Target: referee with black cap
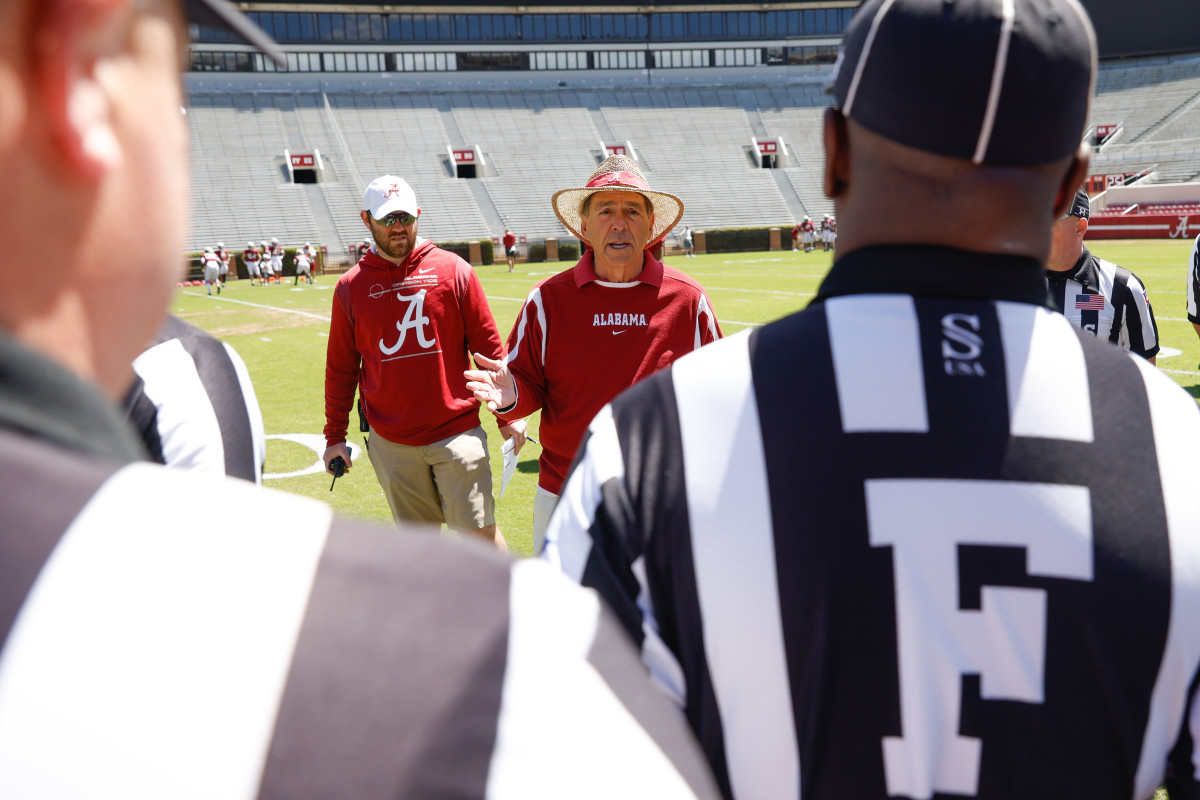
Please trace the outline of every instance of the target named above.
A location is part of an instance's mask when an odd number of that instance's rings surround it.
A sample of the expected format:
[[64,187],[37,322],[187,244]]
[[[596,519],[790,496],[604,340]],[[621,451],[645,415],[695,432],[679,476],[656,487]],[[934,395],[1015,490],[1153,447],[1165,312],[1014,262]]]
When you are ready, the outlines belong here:
[[1130,271],[1093,255],[1083,244],[1090,215],[1090,200],[1085,190],[1079,189],[1069,211],[1053,225],[1050,253],[1046,263],[1049,290],[1058,309],[1076,326],[1154,363],[1159,349],[1157,326],[1144,284]]
[[[187,50],[185,4],[176,0],[5,0],[0,5],[0,236],[5,243],[0,300],[0,796],[3,800],[409,798],[717,797],[704,757],[677,711],[653,688],[626,636],[598,599],[539,561],[512,561],[484,545],[337,520],[327,505],[237,480],[152,465],[117,405],[133,375],[132,361],[159,329],[179,272],[188,215],[187,134],[179,69]],[[208,0],[200,6],[278,53],[225,1]],[[34,270],[50,236],[67,257],[53,270]]]
[[866,0],[847,27],[825,130],[824,184],[841,225],[837,259],[811,306],[793,316],[704,348],[622,394],[594,419],[549,527],[545,557],[606,597],[641,648],[644,663],[696,730],[725,795],[741,798],[1150,798],[1165,779],[1174,797],[1198,796],[1200,632],[1200,468],[1194,460],[1200,413],[1193,399],[1146,362],[1077,329],[1049,306],[1044,266],[1055,220],[1067,213],[1089,162],[1083,139],[1096,67],[1096,45],[1087,16],[1076,0]]

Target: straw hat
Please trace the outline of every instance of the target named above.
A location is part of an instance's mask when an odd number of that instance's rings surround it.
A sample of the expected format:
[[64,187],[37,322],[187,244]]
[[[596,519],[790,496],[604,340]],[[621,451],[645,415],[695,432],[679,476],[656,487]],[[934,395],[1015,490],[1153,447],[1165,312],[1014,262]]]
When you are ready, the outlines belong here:
[[651,190],[643,175],[632,160],[625,155],[615,154],[610,156],[603,161],[589,179],[585,187],[567,189],[556,192],[552,198],[552,205],[557,216],[564,226],[579,239],[587,241],[582,231],[581,214],[583,201],[594,192],[622,191],[639,193],[649,200],[655,220],[646,247],[656,244],[680,221],[684,208],[683,202],[675,195]]

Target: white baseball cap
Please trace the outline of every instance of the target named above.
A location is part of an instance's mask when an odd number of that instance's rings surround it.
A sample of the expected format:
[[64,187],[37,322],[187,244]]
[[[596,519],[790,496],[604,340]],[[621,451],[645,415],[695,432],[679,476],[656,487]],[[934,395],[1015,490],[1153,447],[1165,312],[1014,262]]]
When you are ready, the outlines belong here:
[[369,184],[364,193],[364,208],[375,220],[382,219],[392,213],[402,211],[419,217],[420,210],[413,191],[409,184],[401,178],[389,175],[385,175],[376,179]]

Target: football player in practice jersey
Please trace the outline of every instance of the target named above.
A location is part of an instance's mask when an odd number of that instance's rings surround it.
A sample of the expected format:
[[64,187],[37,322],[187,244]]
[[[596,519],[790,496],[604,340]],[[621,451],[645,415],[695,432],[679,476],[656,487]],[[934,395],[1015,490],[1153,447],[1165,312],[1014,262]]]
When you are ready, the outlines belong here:
[[261,281],[262,276],[261,269],[261,260],[262,256],[260,251],[254,242],[249,242],[246,248],[243,252],[243,262],[245,263],[252,286],[256,285],[256,281]]
[[260,267],[262,274],[262,284],[266,285],[273,282],[274,274],[274,261],[271,250],[271,245],[266,241],[262,241],[259,247],[260,257]]
[[285,249],[280,244],[278,238],[272,238],[269,249],[270,257],[271,269],[277,283],[282,283],[283,271],[283,264],[285,253]]
[[227,285],[227,277],[229,268],[230,254],[223,242],[218,242],[215,249],[215,253],[221,261],[219,275],[222,286]]
[[806,215],[800,225],[801,232],[804,246],[804,252],[810,252],[814,250],[815,226],[810,217]]
[[312,273],[312,269],[310,257],[305,249],[302,248],[297,250],[294,256],[295,276],[294,285],[298,285],[301,278],[304,278],[309,284],[313,284]]
[[309,260],[310,266],[310,282],[315,283],[315,276],[317,272],[319,256],[319,252],[317,248],[313,246],[310,242],[306,242],[303,247],[303,251]]
[[203,273],[203,280],[208,294],[212,296],[212,289],[215,284],[219,295],[221,291],[221,284],[219,278],[219,274],[221,261],[212,248],[210,247],[205,249],[201,257],[201,266]]

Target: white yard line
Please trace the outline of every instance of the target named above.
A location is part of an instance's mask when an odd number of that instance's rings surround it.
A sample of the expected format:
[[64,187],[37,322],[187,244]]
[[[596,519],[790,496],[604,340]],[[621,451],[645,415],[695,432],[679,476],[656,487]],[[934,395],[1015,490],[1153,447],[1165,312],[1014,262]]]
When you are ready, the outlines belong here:
[[331,321],[330,317],[296,309],[284,308],[241,300],[233,299],[226,296],[214,295],[201,295],[196,292],[181,292],[190,296],[203,298],[208,297],[214,300],[224,302],[231,302],[248,306],[287,313],[291,313],[316,319],[327,323]]
[[706,290],[710,293],[723,291],[728,292],[753,293],[784,296],[803,297],[812,297],[816,294],[812,292],[792,292],[779,290],[750,289],[706,286]]

